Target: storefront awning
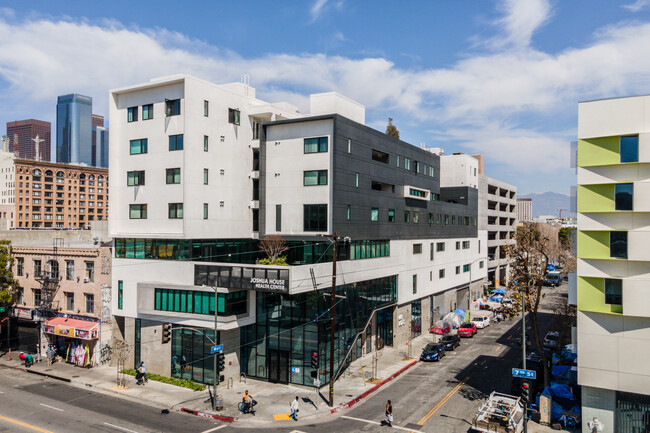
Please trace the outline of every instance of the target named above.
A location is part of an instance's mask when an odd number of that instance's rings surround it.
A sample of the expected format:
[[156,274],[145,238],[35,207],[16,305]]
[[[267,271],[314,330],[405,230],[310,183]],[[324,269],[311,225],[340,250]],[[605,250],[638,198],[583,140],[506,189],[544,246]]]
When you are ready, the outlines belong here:
[[62,317],[56,317],[46,321],[43,326],[43,331],[46,333],[68,337],[89,340],[98,338],[98,322],[81,320]]

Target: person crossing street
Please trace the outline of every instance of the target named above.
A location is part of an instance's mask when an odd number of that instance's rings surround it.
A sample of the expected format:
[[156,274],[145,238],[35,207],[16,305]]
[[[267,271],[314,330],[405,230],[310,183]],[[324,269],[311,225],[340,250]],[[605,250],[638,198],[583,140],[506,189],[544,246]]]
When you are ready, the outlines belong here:
[[390,400],[388,400],[386,406],[385,412],[386,420],[386,424],[388,427],[392,427],[393,418],[392,411],[393,413],[392,404]]
[[299,398],[300,397],[296,396],[295,400],[292,401],[290,406],[291,412],[291,417],[296,421],[298,420],[299,404]]

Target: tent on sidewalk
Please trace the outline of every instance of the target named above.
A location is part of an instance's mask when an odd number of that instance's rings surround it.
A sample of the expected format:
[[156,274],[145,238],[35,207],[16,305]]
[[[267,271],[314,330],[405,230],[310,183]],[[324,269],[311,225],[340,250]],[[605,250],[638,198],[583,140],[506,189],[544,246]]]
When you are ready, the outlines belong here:
[[458,313],[454,312],[450,312],[443,317],[443,321],[446,321],[450,323],[455,329],[460,327],[460,326],[464,321],[464,315],[462,318]]

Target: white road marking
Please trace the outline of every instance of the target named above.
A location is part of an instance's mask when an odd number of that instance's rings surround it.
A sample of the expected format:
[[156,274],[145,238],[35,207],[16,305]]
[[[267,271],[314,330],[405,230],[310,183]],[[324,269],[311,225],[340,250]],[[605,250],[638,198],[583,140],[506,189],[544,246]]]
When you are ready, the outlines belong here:
[[[344,418],[358,421],[377,425],[381,425],[383,424],[379,422],[362,419],[348,416],[342,416],[342,418]],[[393,428],[411,432],[419,433],[423,433],[421,431],[402,427],[393,424],[392,427]]]
[[214,428],[207,430],[206,430],[201,433],[208,433],[219,430],[228,426],[224,424],[225,425],[220,425]]
[[40,405],[51,409],[63,412],[65,410],[51,406],[41,403]]
[[138,433],[138,432],[128,429],[115,425],[105,422],[103,423],[106,425],[112,427],[119,430],[125,431],[131,433]]

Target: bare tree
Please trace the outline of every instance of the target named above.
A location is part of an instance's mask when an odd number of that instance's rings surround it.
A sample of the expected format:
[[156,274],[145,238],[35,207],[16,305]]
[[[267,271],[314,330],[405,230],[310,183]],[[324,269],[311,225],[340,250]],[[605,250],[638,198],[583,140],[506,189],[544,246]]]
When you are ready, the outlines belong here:
[[281,254],[289,249],[286,245],[284,241],[281,236],[277,235],[269,235],[264,238],[260,243],[259,248],[264,251],[267,256],[269,264],[277,264],[279,258],[280,260]]
[[523,298],[525,301],[526,311],[530,312],[530,320],[534,339],[543,361],[546,386],[550,379],[548,358],[542,349],[541,338],[539,331],[538,312],[543,295],[542,291],[548,265],[552,262],[559,261],[565,253],[558,239],[557,228],[546,224],[526,223],[522,226],[518,227],[516,235],[516,244],[509,246],[509,254],[512,259],[511,274],[509,288],[514,291],[514,297],[520,304]]

